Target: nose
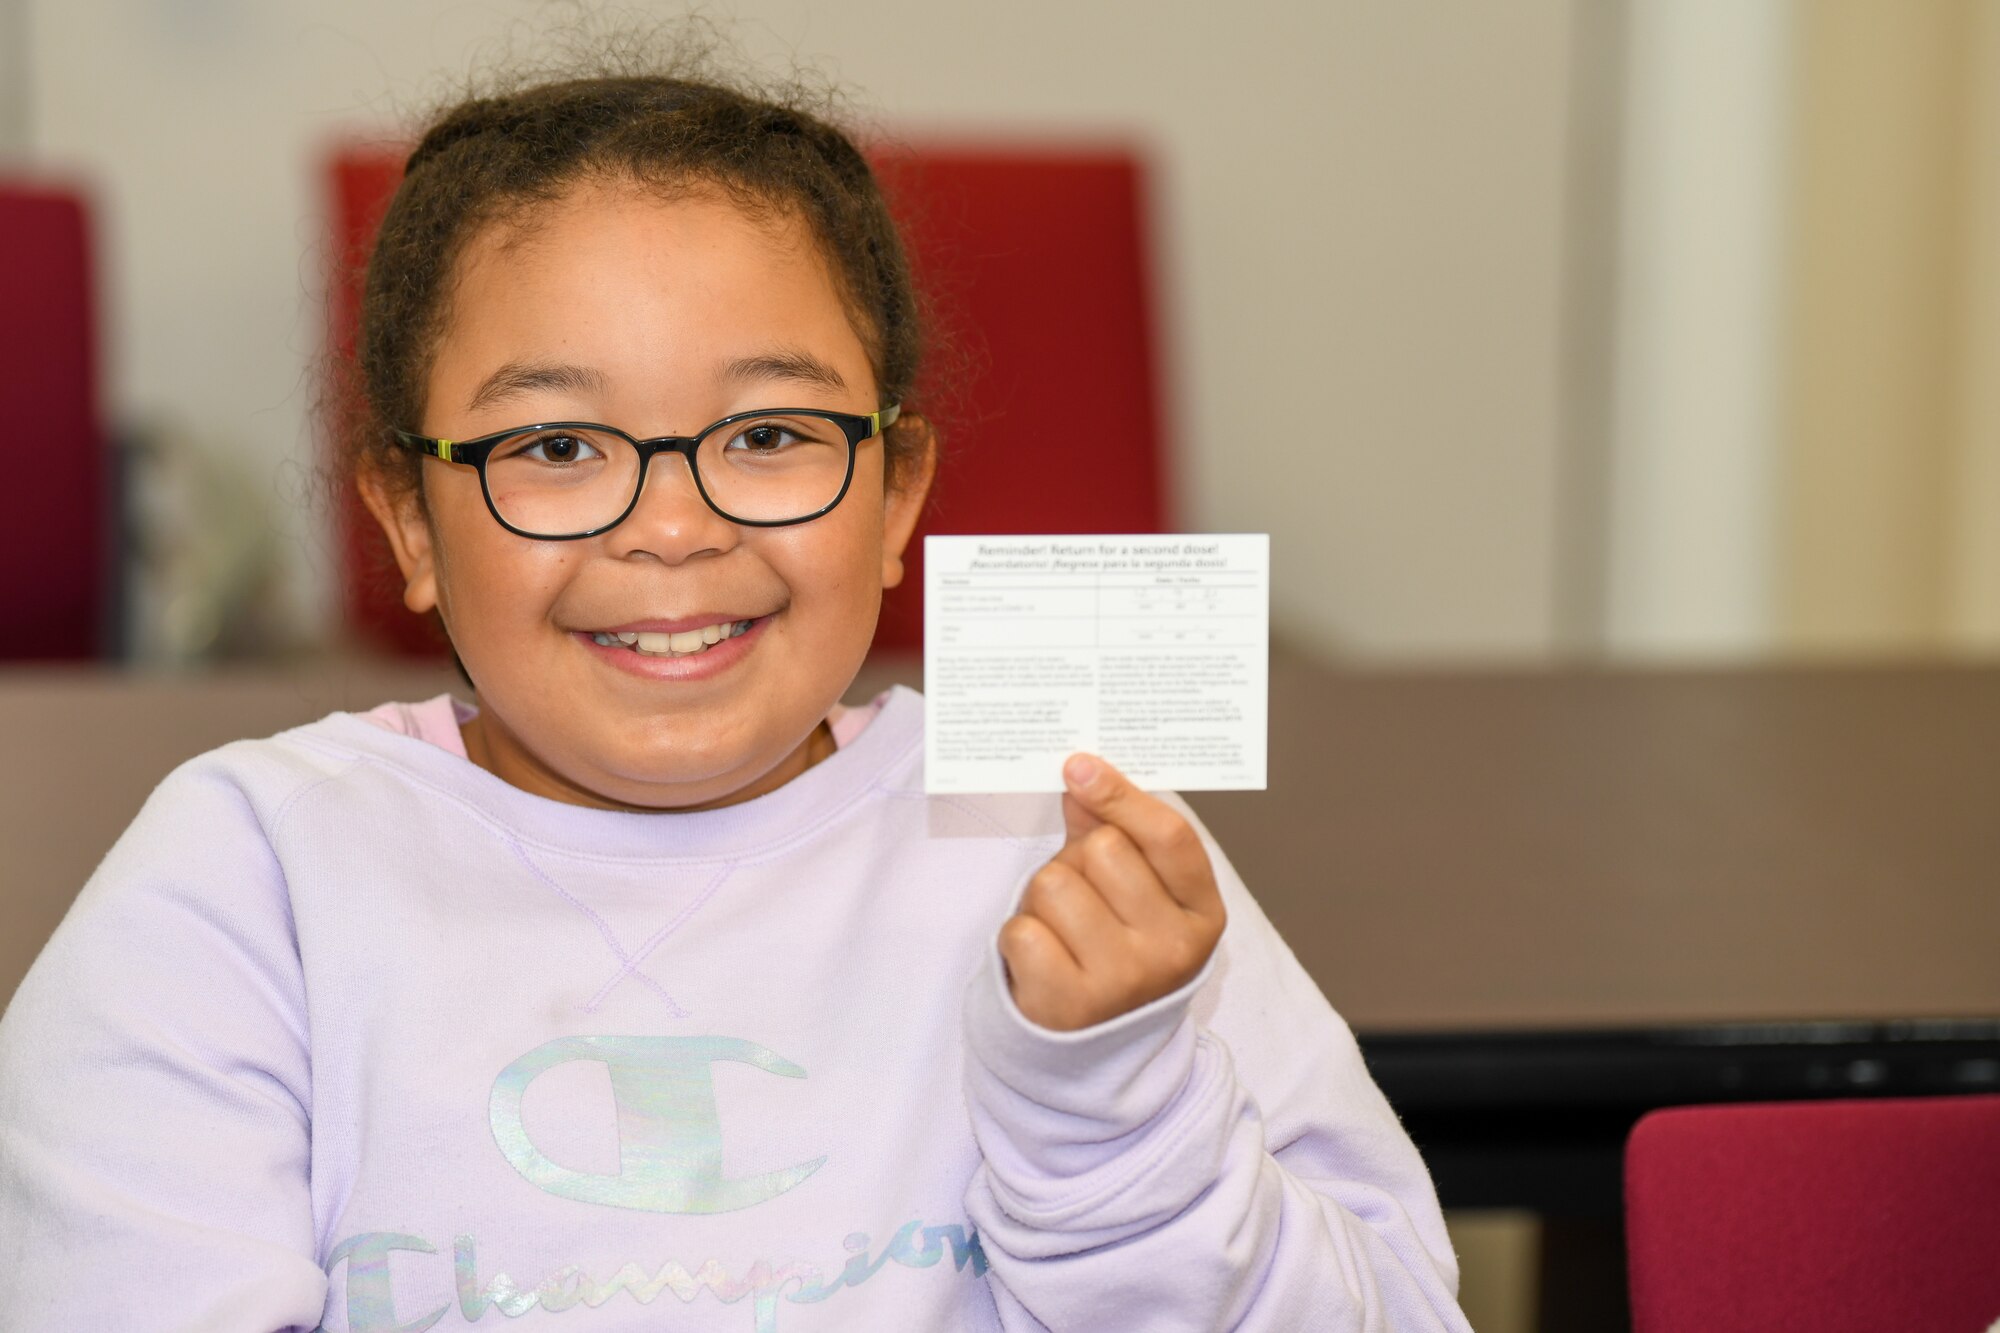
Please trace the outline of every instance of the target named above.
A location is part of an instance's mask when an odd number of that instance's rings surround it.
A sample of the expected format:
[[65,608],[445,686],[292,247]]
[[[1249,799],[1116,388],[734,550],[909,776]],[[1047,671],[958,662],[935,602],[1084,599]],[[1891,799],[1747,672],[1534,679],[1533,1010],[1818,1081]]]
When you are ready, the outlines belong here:
[[671,566],[705,554],[719,553],[732,548],[740,537],[740,529],[710,507],[699,492],[688,458],[674,453],[662,453],[650,459],[632,512],[607,535],[613,553],[622,557],[651,557]]

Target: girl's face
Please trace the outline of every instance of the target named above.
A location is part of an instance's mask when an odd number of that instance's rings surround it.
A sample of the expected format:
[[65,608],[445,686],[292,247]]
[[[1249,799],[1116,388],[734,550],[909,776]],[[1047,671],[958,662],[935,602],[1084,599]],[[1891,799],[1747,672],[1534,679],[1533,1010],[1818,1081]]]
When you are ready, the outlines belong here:
[[[830,514],[787,528],[742,528],[706,507],[681,457],[656,456],[635,510],[610,533],[576,541],[538,541],[510,534],[489,513],[474,468],[424,460],[427,514],[369,487],[369,500],[395,547],[413,611],[439,610],[482,705],[466,736],[473,758],[515,785],[565,801],[602,806],[677,808],[732,803],[775,789],[826,750],[819,725],[853,679],[870,644],[883,588],[895,585],[928,480],[929,460],[892,489],[879,436],[859,446],[851,489]],[[808,229],[786,216],[752,216],[711,192],[666,199],[631,185],[594,182],[536,209],[528,227],[493,226],[469,245],[451,290],[449,318],[429,379],[423,434],[460,440],[543,421],[599,421],[640,438],[692,434],[724,416],[768,407],[817,408],[865,415],[882,407],[868,356]],[[595,642],[601,632],[673,632],[749,621],[750,630],[691,656],[652,656]]]

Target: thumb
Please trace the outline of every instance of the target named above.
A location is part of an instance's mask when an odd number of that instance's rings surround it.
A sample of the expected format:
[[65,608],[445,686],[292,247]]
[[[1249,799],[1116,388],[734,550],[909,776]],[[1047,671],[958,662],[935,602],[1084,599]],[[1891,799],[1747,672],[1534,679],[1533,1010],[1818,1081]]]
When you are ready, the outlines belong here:
[[1079,793],[1088,789],[1093,780],[1101,781],[1103,772],[1108,766],[1094,756],[1076,753],[1064,765],[1065,790],[1061,801],[1066,837],[1064,852],[1079,846],[1085,837],[1105,822],[1080,799]]
[[1066,792],[1061,802],[1066,838],[1065,849],[1080,844],[1086,836],[1105,823],[1081,804],[1074,795]]

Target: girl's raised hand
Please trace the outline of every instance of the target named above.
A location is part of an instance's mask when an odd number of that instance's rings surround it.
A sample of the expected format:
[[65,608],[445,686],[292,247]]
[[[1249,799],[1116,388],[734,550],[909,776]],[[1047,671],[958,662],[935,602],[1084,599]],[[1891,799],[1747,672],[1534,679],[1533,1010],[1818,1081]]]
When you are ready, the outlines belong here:
[[1017,913],[1002,925],[998,940],[1016,1007],[1032,1022],[1053,1030],[1077,1030],[1114,1018],[1180,988],[1202,969],[1223,933],[1226,912],[1205,847],[1187,819],[1171,806],[1140,790],[1107,762],[1079,753],[1066,762],[1063,806],[1068,837],[1057,855],[1031,878]]

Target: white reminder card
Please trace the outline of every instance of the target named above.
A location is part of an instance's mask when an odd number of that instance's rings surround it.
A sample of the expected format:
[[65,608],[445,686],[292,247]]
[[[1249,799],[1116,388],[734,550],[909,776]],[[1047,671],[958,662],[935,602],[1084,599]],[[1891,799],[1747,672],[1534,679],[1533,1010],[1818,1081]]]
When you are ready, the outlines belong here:
[[1102,755],[1145,789],[1242,790],[1266,787],[1269,541],[1265,534],[1104,536],[930,536],[925,543],[926,790],[931,794],[1061,792],[1063,761],[1078,750]]

